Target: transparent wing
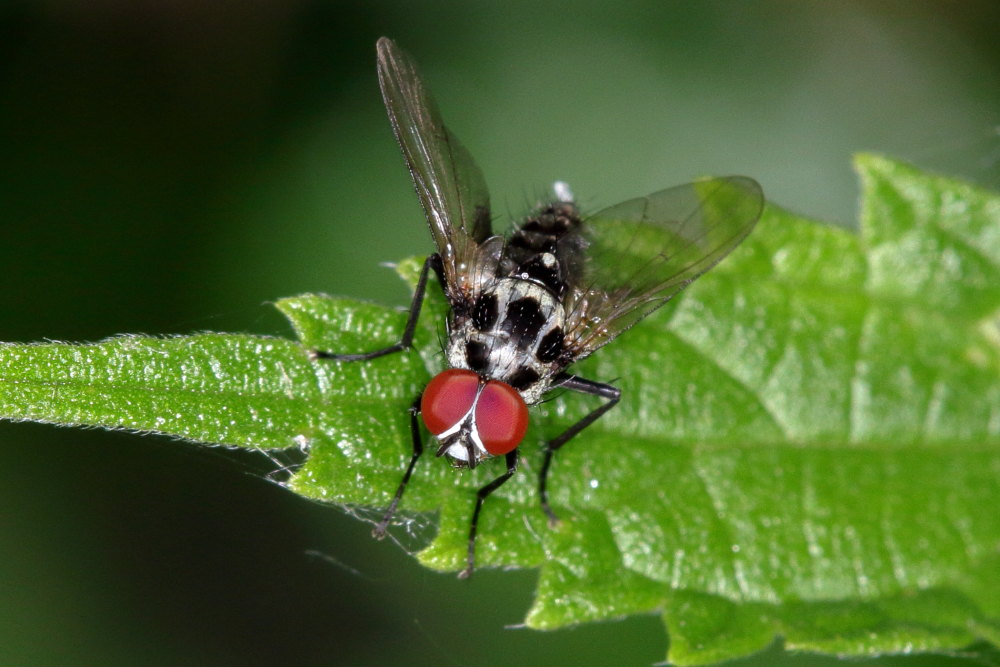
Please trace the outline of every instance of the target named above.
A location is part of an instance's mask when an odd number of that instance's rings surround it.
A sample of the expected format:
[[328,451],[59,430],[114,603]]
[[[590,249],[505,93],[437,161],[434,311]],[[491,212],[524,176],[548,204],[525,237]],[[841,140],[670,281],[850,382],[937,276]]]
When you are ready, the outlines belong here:
[[405,158],[418,195],[428,220],[437,250],[442,259],[449,296],[468,295],[474,261],[481,261],[478,245],[491,236],[488,192],[482,173],[468,152],[444,125],[436,104],[426,87],[414,60],[391,40],[384,37],[377,42],[378,73],[383,98],[394,132]]
[[585,241],[585,258],[578,284],[573,286],[566,303],[567,317],[565,344],[574,355],[585,356],[614,338],[665,303],[731,252],[751,231],[762,211],[764,199],[760,186],[752,179],[738,176],[701,181],[668,189],[610,207],[585,220],[582,231]]

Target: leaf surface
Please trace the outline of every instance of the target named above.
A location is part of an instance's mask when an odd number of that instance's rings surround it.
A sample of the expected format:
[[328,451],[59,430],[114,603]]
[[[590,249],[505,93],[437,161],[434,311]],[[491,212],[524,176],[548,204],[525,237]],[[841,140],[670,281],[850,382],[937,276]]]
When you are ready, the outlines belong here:
[[[860,234],[824,226],[770,206],[750,238],[730,257],[662,310],[574,369],[576,373],[622,387],[622,403],[556,454],[550,476],[551,501],[563,522],[551,529],[538,505],[536,488],[542,443],[596,405],[591,398],[564,394],[534,410],[520,473],[488,500],[480,521],[478,565],[541,569],[528,626],[545,629],[638,613],[661,612],[670,634],[669,660],[682,665],[731,659],[762,649],[780,634],[789,648],[849,655],[956,649],[979,639],[1000,642],[1000,218],[1000,197],[962,183],[926,174],[884,158],[863,155],[856,163],[863,185]],[[279,301],[299,340],[220,334],[165,338],[121,337],[90,345],[52,343],[0,346],[0,414],[5,418],[156,432],[207,444],[270,449],[301,447],[309,456],[286,484],[302,496],[359,508],[386,507],[410,456],[409,407],[433,372],[440,370],[445,302],[432,284],[414,351],[361,363],[312,361],[307,350],[364,351],[397,341],[406,315],[374,304],[310,295]],[[429,568],[461,569],[475,490],[504,471],[500,460],[466,472],[451,469],[428,448],[406,492],[402,508],[410,517],[438,513],[437,533],[418,556]],[[412,283],[420,264],[411,260],[399,268]]]

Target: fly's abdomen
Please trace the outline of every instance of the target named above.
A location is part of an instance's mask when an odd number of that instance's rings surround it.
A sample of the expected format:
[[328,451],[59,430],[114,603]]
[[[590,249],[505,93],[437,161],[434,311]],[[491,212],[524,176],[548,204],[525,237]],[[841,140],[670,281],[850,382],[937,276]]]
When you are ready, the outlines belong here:
[[586,244],[580,234],[581,221],[576,205],[571,202],[555,202],[541,207],[519,224],[507,242],[504,257],[504,268],[509,276],[520,279],[531,280],[545,286],[556,298],[561,298],[567,286],[575,281],[582,269],[582,252]]

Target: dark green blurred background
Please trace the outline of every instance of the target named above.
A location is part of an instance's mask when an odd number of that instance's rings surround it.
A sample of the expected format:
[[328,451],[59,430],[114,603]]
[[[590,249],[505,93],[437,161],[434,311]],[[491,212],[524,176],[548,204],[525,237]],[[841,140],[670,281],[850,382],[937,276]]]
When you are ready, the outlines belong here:
[[[0,9],[0,272],[0,341],[97,340],[118,333],[180,333],[207,330],[289,333],[266,301],[312,290],[404,304],[407,291],[380,262],[429,251],[431,245],[378,96],[374,60],[375,38],[392,35],[421,62],[446,118],[486,171],[497,213],[517,215],[556,178],[568,180],[585,206],[597,207],[706,174],[744,173],[758,178],[771,199],[807,215],[853,225],[857,188],[848,162],[853,151],[876,150],[995,187],[1000,181],[1000,2],[525,2],[477,3],[148,0],[92,0],[88,2],[7,2]],[[480,571],[471,583],[424,571],[392,544],[371,541],[368,527],[333,509],[308,503],[263,480],[272,463],[256,455],[207,450],[161,438],[2,423],[0,443],[0,664],[383,664],[578,665],[648,664],[662,659],[667,637],[654,616],[548,634],[513,628],[529,605],[535,574]],[[753,664],[831,664],[813,657],[781,658],[774,649]],[[962,662],[952,657],[883,662],[918,665]]]

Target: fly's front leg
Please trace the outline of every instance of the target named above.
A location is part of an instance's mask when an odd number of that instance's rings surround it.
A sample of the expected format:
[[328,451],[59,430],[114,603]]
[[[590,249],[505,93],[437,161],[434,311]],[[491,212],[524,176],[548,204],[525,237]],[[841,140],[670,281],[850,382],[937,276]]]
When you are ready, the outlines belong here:
[[410,409],[411,419],[412,453],[410,461],[402,479],[393,498],[382,519],[373,530],[372,535],[377,539],[383,539],[387,529],[396,511],[414,469],[416,463],[423,452],[423,445],[417,416],[420,411],[421,398],[419,395]]
[[416,286],[407,321],[402,337],[397,343],[371,352],[342,354],[319,350],[314,350],[310,352],[314,359],[329,359],[346,362],[371,360],[379,357],[398,352],[411,347],[425,294],[430,268],[433,268],[439,279],[441,285],[445,285],[443,277],[443,267],[440,256],[436,253],[427,258],[424,263]]
[[475,543],[479,516],[484,500],[493,492],[507,481],[516,471],[518,460],[518,450],[515,449],[505,455],[505,462],[508,470],[502,475],[478,490],[476,503],[470,524],[467,558],[467,567],[458,574],[459,578],[465,579],[472,575],[474,568]]
[[621,390],[611,385],[590,380],[572,375],[565,375],[557,382],[557,386],[574,391],[607,399],[607,402],[592,411],[561,434],[547,443],[543,462],[539,476],[539,491],[542,509],[548,517],[551,526],[557,524],[559,520],[549,504],[547,493],[547,479],[553,453],[615,406],[621,397]]

